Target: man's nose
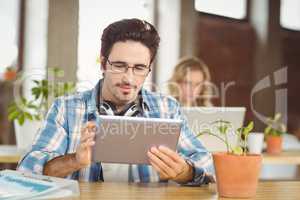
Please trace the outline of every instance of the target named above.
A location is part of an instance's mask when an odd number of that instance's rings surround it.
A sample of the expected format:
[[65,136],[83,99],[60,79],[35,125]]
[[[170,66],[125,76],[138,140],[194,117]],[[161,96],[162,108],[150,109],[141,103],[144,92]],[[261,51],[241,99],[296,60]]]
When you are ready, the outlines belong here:
[[128,80],[126,81],[131,82],[133,79],[134,75],[133,68],[131,68],[131,67],[127,69],[126,73],[124,73],[123,78],[123,80]]
[[134,67],[128,67],[126,73],[128,76],[134,76]]

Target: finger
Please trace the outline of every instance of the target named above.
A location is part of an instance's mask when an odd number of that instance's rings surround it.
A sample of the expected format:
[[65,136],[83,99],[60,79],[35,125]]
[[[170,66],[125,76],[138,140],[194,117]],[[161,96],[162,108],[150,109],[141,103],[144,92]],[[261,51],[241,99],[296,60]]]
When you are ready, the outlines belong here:
[[88,129],[85,127],[81,129],[81,138],[86,138],[89,134]]
[[89,132],[87,129],[82,136],[80,140],[80,142],[84,142],[89,139],[92,138],[94,138],[95,134],[94,132]]
[[152,147],[151,150],[152,154],[153,153],[167,165],[168,165],[168,167],[174,170],[177,174],[182,172],[183,168],[182,163],[178,163],[174,162],[174,161],[169,155],[165,154],[157,149],[156,147]]
[[185,163],[185,161],[179,154],[167,147],[161,145],[158,149],[163,153],[166,155],[169,155],[167,156],[171,157],[172,160],[179,163]]
[[85,126],[82,128],[81,127],[81,131],[82,135],[84,135],[88,132],[96,132],[96,124],[93,122],[87,122]]
[[149,161],[151,165],[159,174],[161,180],[163,180],[168,179],[168,175],[161,169],[153,162],[149,160]]
[[148,156],[151,162],[155,163],[161,170],[165,172],[165,175],[166,173],[168,177],[170,177],[175,178],[177,174],[176,173],[176,172],[167,165],[154,154],[149,151],[148,152]]
[[92,121],[88,121],[86,125],[86,127],[89,131],[90,132],[96,132],[96,127],[97,129],[96,123]]
[[90,139],[85,142],[80,144],[80,147],[83,149],[85,149],[94,145],[95,143],[95,141],[91,139]]

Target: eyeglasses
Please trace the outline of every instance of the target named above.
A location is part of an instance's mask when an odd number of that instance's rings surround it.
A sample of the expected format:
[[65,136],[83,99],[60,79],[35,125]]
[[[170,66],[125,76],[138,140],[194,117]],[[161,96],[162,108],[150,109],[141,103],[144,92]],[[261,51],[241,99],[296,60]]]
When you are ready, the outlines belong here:
[[130,67],[131,68],[132,68],[134,74],[140,76],[145,76],[151,71],[150,67],[147,67],[147,65],[141,64],[137,64],[133,66],[132,67],[127,64],[129,63],[119,61],[113,62],[111,62],[108,58],[107,61],[110,66],[110,70],[115,73],[126,73]]
[[205,83],[201,82],[195,82],[184,80],[186,81],[183,81],[179,82],[188,87],[189,87],[193,88],[201,86]]

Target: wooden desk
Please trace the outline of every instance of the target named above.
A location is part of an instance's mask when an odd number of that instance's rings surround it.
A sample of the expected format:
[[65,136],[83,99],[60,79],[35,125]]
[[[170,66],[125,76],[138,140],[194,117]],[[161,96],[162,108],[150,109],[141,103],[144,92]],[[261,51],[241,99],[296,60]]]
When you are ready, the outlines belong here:
[[[213,200],[217,200],[218,196],[215,191],[215,185],[210,186],[194,187],[188,187],[175,185],[159,184],[138,184],[116,183],[80,183],[80,189],[81,193],[80,197],[66,198],[67,199],[82,199],[86,200],[97,199],[122,199],[126,200],[133,199],[148,199],[155,200],[153,199],[188,200],[198,200],[202,199]],[[258,188],[257,194],[255,199],[262,200],[262,199],[273,200],[279,200],[283,199],[294,200],[299,200],[300,183],[299,181],[295,182],[291,181],[280,182],[274,181],[272,182],[260,182]],[[228,198],[224,199],[228,200]]]
[[19,151],[15,145],[0,145],[0,163],[18,163],[18,162],[21,158],[22,152],[20,150]]
[[[263,153],[263,164],[289,164],[300,165],[300,151],[286,151],[275,155]],[[0,145],[0,163],[17,163],[21,158],[23,152],[17,149],[18,148],[14,145]]]
[[263,164],[287,164],[296,165],[300,165],[300,151],[287,151],[279,154],[275,154],[275,155],[264,153],[263,156]]

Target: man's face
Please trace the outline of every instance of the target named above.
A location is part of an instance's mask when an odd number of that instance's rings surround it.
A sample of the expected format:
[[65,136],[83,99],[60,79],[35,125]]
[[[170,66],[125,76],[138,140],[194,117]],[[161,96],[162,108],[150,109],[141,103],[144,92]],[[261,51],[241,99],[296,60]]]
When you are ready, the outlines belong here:
[[[105,100],[109,100],[113,102],[118,105],[126,104],[136,99],[137,95],[141,88],[148,74],[142,75],[138,75],[133,72],[133,67],[147,67],[147,71],[150,66],[150,50],[145,46],[142,43],[128,40],[124,42],[117,42],[114,44],[108,57],[104,71],[104,82],[102,92],[103,90],[103,96]],[[128,68],[127,72],[116,72],[112,70],[112,65],[119,66],[123,66],[127,65],[131,68]]]

